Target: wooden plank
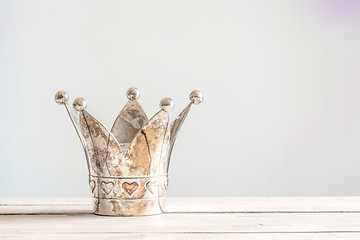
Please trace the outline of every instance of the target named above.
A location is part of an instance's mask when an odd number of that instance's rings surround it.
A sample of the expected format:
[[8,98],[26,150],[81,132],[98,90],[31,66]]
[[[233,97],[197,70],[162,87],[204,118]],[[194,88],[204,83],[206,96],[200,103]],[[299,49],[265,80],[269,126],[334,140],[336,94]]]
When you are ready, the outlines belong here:
[[[168,198],[166,204],[165,210],[168,212],[232,212],[236,213],[245,212],[259,212],[257,213],[273,212],[360,212],[360,197],[270,197],[266,198],[260,197],[250,197],[246,198]],[[91,198],[48,198],[44,199],[32,198],[0,198],[0,214],[81,214],[92,213]]]
[[[275,197],[269,198],[171,198],[167,199],[167,214],[145,217],[107,217],[90,214],[92,206],[90,198],[79,198],[63,199],[59,198],[45,199],[9,199],[0,199],[0,213],[9,215],[0,215],[0,238],[5,239],[101,239],[112,237],[119,239],[216,239],[258,239],[262,240],[277,239],[331,239],[360,239],[360,197],[295,197],[289,198]],[[15,215],[17,214],[39,214],[37,215]]]
[[0,206],[5,205],[11,205],[9,206],[16,205],[85,205],[83,204],[88,205],[92,203],[91,197],[87,198],[86,198],[82,197],[84,198],[0,198]]
[[188,234],[193,233],[202,233],[206,234],[215,233],[298,233],[336,233],[340,232],[349,233],[360,233],[360,213],[268,213],[264,214],[254,213],[233,213],[229,214],[223,213],[178,213],[176,214],[167,214],[144,217],[111,217],[97,216],[92,214],[74,215],[4,215],[0,216],[0,235],[23,234],[75,234],[82,233],[107,234],[111,233],[118,234],[122,233],[155,234],[168,233],[177,234],[184,233]]
[[80,205],[24,205],[0,205],[0,215],[14,215],[18,214],[23,215],[31,215],[35,214],[44,215],[63,214],[61,215],[82,214],[88,214],[92,213],[92,205],[88,204],[84,205],[84,204]]
[[120,239],[133,240],[137,239],[150,240],[196,240],[200,239],[207,240],[227,240],[231,239],[242,240],[292,240],[312,240],[316,239],[337,240],[343,239],[346,240],[360,240],[360,233],[274,233],[270,234],[266,233],[246,233],[242,234],[236,233],[200,234],[193,233],[187,234],[182,233],[178,234],[123,234],[114,233],[100,234],[88,234],[84,233],[72,234],[63,234],[59,233],[57,234],[20,234],[2,235],[0,238],[12,240],[21,240],[25,239],[30,240],[46,240],[63,239],[72,240],[85,239],[89,240],[102,239]]
[[360,212],[360,197],[243,197],[241,198],[169,198],[165,209],[170,212]]

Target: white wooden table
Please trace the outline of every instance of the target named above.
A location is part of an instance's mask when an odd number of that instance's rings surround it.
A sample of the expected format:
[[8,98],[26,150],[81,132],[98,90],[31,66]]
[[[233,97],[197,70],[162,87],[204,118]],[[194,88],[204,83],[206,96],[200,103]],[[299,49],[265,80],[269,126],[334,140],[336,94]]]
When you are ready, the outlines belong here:
[[62,199],[40,199],[0,198],[0,239],[140,239],[243,239],[300,239],[304,240],[309,239],[360,239],[360,197],[291,197],[277,198],[171,198],[167,200],[166,213],[162,215],[143,217],[110,217],[98,216],[91,214],[91,200],[82,198]]

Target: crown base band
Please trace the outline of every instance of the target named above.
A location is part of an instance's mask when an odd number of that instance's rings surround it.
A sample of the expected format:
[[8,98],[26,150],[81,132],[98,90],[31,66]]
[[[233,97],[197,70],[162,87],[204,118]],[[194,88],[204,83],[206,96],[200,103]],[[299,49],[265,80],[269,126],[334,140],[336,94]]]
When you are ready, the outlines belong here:
[[93,199],[93,212],[98,215],[115,216],[142,216],[160,214],[163,212],[164,201],[166,193],[168,181],[167,175],[133,177],[102,177],[89,175],[89,183]]
[[93,206],[94,210],[94,214],[98,215],[111,216],[142,216],[155,215],[163,213],[163,209],[165,197],[159,197],[161,198],[147,199],[134,199],[130,200],[116,199],[94,199],[94,203]]

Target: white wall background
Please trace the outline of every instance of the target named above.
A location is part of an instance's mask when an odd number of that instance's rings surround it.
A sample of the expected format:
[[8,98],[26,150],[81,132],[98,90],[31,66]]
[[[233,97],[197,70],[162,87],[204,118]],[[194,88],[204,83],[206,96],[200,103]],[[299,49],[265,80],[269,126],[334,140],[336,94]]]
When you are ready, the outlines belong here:
[[194,89],[201,89],[205,96],[203,104],[195,107],[185,123],[175,146],[171,163],[169,196],[199,196],[360,195],[360,1],[302,1],[176,0],[142,1],[36,0],[30,1],[0,0],[0,132],[0,197],[35,196],[89,196],[86,161],[82,148],[65,110],[53,101],[54,94],[61,89],[67,90],[72,100],[80,95],[88,101],[88,110],[109,128],[126,101],[125,91],[135,85],[143,93],[139,100],[149,115],[155,114],[161,97],[170,96],[175,101],[174,118],[188,102],[188,94]]

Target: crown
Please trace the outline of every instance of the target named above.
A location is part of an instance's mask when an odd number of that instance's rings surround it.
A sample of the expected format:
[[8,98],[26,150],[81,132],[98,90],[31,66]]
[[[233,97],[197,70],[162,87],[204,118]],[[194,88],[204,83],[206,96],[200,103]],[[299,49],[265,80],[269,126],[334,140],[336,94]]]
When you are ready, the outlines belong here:
[[87,105],[85,99],[79,97],[75,99],[71,108],[68,103],[69,96],[64,90],[56,93],[55,100],[59,105],[64,105],[81,142],[85,152],[89,174],[89,184],[93,200],[93,207],[94,213],[99,215],[126,216],[135,216],[159,214],[163,212],[164,201],[168,184],[168,173],[170,157],[175,140],[180,129],[192,106],[201,103],[203,99],[202,92],[195,90],[190,93],[190,102],[172,123],[169,122],[169,113],[174,107],[173,101],[169,98],[163,98],[160,102],[160,110],[150,120],[137,100],[141,94],[137,88],[130,88],[127,92],[128,101],[117,117],[110,131],[89,113],[85,110]]

